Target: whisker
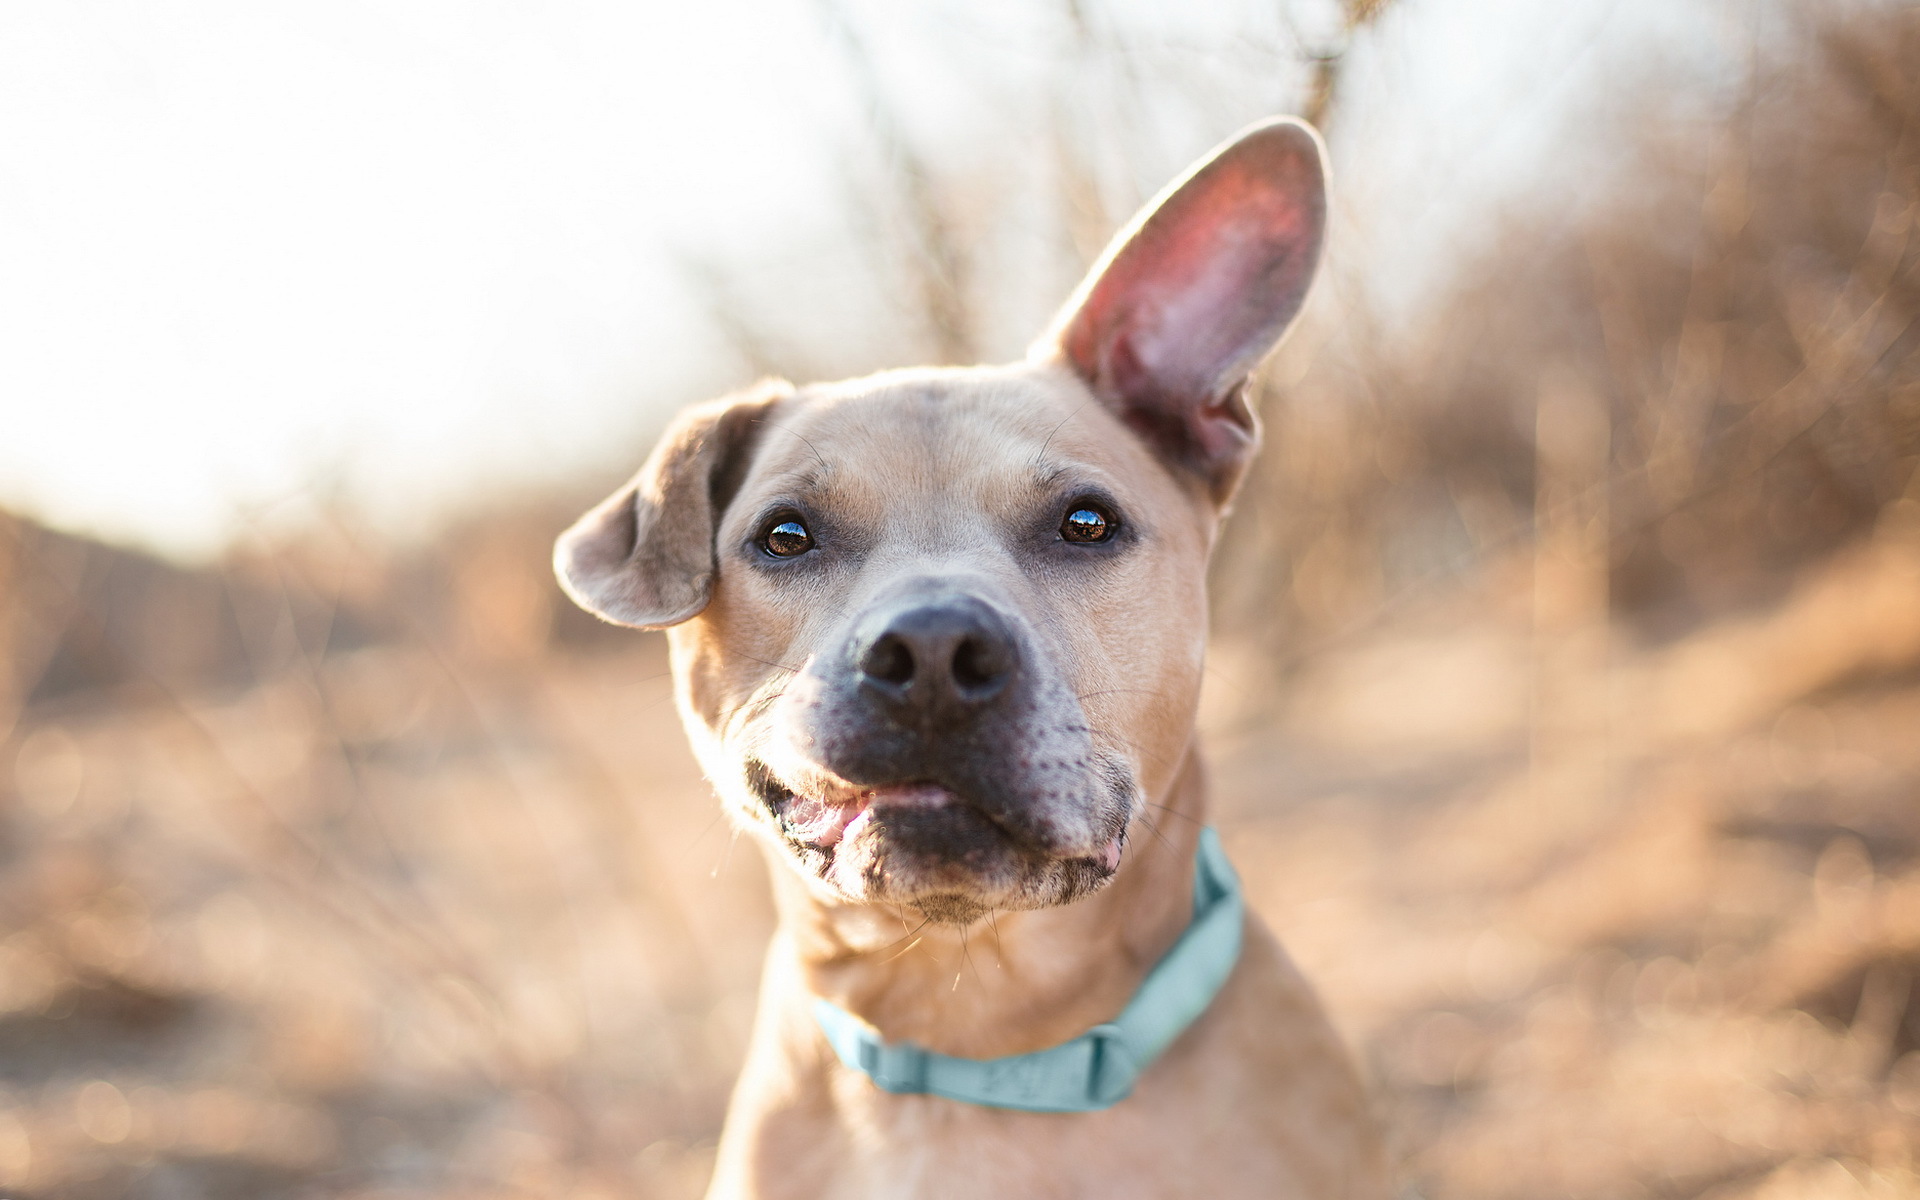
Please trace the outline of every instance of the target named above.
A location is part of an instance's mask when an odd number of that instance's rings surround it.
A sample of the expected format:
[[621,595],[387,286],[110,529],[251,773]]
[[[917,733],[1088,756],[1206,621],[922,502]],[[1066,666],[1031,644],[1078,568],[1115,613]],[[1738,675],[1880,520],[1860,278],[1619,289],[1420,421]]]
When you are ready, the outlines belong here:
[[717,808],[713,816],[707,824],[686,848],[690,851],[698,848],[700,844],[713,829],[726,815],[724,808]]
[[784,697],[789,689],[783,688],[773,693],[754,697],[727,713],[722,722],[722,727],[731,735],[739,725],[761,715],[770,707]]
[[734,848],[737,844],[740,830],[735,826],[724,850],[721,859],[710,872],[710,878],[718,878],[730,863]]
[[1142,812],[1138,818],[1159,841],[1169,850],[1177,849],[1151,817]]
[[820,453],[817,447],[810,440],[787,425],[762,418],[758,423],[789,434],[804,443],[812,453],[824,471],[830,472],[832,468]]
[[622,679],[619,683],[613,686],[627,688],[636,687],[648,683],[671,677],[671,669],[643,676]]
[[929,922],[931,918],[924,918],[920,923],[904,933],[902,937],[880,948],[884,950],[901,943],[913,939],[907,946],[896,954],[883,961],[890,962],[918,944],[921,939],[916,936]]
[[1205,822],[1187,813],[1182,812],[1168,805],[1158,804],[1149,802],[1146,807],[1160,810],[1164,813],[1188,821],[1197,826],[1204,827]]
[[1035,467],[1040,465],[1051,442],[1064,426],[1078,416],[1094,400],[1088,400],[1083,402],[1069,413],[1049,434],[1031,461]]
[[969,941],[966,929],[962,927],[961,932],[961,944],[963,960],[960,970],[956,972],[956,977],[950,991],[956,991],[962,976],[967,969],[972,968],[978,981],[981,977],[971,961]]
[[1121,735],[1102,728],[1089,725],[1084,727],[1086,732],[1095,737],[1105,738],[1123,744],[1159,764],[1168,766],[1175,765],[1175,761],[1164,756],[1154,753],[1138,743]]
[[1153,689],[1133,688],[1108,688],[1080,694],[1076,698],[1082,701],[1089,699],[1112,694],[1134,694],[1145,695],[1160,698],[1164,698],[1164,693]]
[[764,659],[740,650],[733,650],[734,655],[781,670],[796,674],[800,673],[804,668],[793,667],[770,660]]

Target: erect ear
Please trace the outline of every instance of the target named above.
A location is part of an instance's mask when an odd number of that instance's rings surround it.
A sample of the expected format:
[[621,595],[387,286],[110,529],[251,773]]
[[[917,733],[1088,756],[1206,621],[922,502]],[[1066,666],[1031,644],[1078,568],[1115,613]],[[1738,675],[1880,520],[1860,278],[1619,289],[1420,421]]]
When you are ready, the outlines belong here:
[[1246,379],[1286,330],[1303,304],[1321,255],[1326,205],[1324,155],[1318,134],[1297,119],[1281,118],[1255,125],[1219,148],[1167,188],[1115,238],[1031,354],[1036,358],[1064,360],[1104,402],[1176,468],[1197,473],[1219,504],[1229,499],[1257,444],[1258,425],[1244,394]]
[[783,381],[766,381],[745,392],[687,409],[670,425],[635,478],[561,534],[555,545],[554,568],[564,592],[583,608],[612,623],[656,630],[688,620],[704,609],[710,598],[715,567],[715,523],[744,476],[748,455],[769,409],[793,390]]

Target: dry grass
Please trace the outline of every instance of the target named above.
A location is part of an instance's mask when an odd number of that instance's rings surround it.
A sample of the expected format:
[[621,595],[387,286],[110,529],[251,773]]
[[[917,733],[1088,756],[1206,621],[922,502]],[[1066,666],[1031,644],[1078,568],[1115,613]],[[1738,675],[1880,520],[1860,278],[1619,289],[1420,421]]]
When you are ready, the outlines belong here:
[[1257,901],[1325,994],[1379,1080],[1423,1196],[1920,1196],[1913,1155],[1920,1114],[1920,506],[1904,506],[1873,540],[1810,572],[1779,606],[1742,621],[1714,624],[1659,650],[1615,654],[1572,688],[1562,635],[1541,629],[1523,569],[1481,581],[1304,670],[1291,713],[1220,740],[1222,823]]
[[396,1188],[434,1195],[594,1194],[594,1188],[688,1194],[724,1102],[769,918],[756,865],[732,847],[673,722],[658,640],[552,642],[551,586],[530,571],[538,541],[491,529],[486,540],[452,538],[433,561],[368,564],[343,538],[331,551],[265,555],[198,579],[14,526],[15,562],[47,581],[61,557],[88,558],[77,597],[51,587],[50,610],[91,623],[89,599],[135,597],[167,611],[166,592],[209,595],[197,661],[159,666],[88,652],[85,630],[70,630],[49,683],[10,740],[3,984],[0,1175],[19,1195],[360,1195]]
[[[311,550],[234,565],[214,606],[256,679],[220,683],[220,635],[194,664],[96,664],[93,680],[32,698],[8,740],[0,898],[0,1180],[10,1196],[695,1196],[742,1043],[769,912],[755,852],[735,853],[675,726],[657,638],[566,627],[533,569],[539,522],[449,542],[431,561],[387,565],[352,584],[352,551],[332,576]],[[1910,1195],[1920,1095],[1920,505],[1892,507],[1874,536],[1806,572],[1777,605],[1650,649],[1567,655],[1583,634],[1541,624],[1531,558],[1486,571],[1306,665],[1278,707],[1231,643],[1206,703],[1221,823],[1259,909],[1281,930],[1370,1066],[1421,1195]],[[12,525],[14,564],[86,554],[76,613],[152,566]],[[292,601],[268,615],[266,568]]]

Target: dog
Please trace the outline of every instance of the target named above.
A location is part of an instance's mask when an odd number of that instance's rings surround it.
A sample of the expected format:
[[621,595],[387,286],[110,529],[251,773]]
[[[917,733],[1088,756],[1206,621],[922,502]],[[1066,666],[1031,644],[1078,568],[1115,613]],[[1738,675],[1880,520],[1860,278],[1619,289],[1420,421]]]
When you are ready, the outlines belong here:
[[733,821],[765,846],[778,910],[749,1047],[720,1141],[710,1197],[1385,1197],[1389,1189],[1381,1139],[1351,1060],[1305,982],[1240,894],[1205,820],[1207,788],[1194,737],[1207,627],[1205,569],[1223,517],[1259,441],[1247,380],[1299,312],[1318,266],[1326,221],[1324,150],[1311,127],[1287,117],[1253,126],[1198,163],[1122,230],[1024,361],[1002,366],[906,369],[805,388],[774,380],[682,413],[632,480],[558,538],[555,571],[570,597],[608,622],[668,632],[678,705],[698,758]]

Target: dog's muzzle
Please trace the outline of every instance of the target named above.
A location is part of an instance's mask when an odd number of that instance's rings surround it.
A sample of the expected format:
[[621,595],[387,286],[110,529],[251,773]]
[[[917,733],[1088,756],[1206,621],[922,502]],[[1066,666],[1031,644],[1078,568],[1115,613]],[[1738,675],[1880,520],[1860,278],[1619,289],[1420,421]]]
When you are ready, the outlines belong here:
[[[836,649],[814,665],[798,741],[821,767],[881,800],[872,819],[897,847],[955,861],[990,853],[1001,836],[1039,857],[1096,854],[1114,831],[1096,831],[1087,809],[1105,807],[1104,790],[1079,706],[1019,620],[981,593],[949,578],[908,581],[852,618]],[[887,803],[889,797],[945,797],[944,802]]]

